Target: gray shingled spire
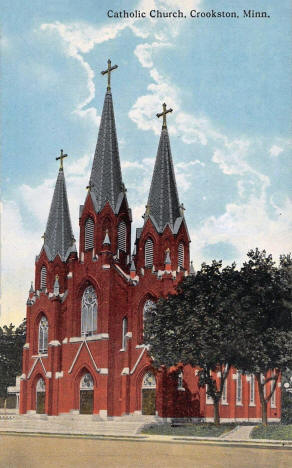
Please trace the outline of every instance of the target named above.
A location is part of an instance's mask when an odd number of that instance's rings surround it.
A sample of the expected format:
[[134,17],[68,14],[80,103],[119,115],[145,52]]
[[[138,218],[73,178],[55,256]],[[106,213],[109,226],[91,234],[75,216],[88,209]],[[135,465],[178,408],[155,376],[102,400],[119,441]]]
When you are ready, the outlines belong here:
[[176,221],[182,219],[180,210],[180,206],[175,178],[169,138],[167,128],[162,127],[158,150],[152,179],[151,185],[145,217],[145,222],[148,214],[151,217],[158,231],[162,233],[167,223],[174,232]]
[[103,208],[108,200],[114,212],[117,213],[124,195],[125,189],[122,180],[117,137],[115,123],[114,112],[111,92],[109,89],[106,93],[97,142],[90,180],[91,194],[97,213]]
[[72,230],[66,188],[64,173],[62,166],[59,171],[50,210],[45,233],[44,236],[44,248],[49,259],[52,260],[59,254],[62,260],[66,261],[70,253],[76,251],[75,245],[75,241]]

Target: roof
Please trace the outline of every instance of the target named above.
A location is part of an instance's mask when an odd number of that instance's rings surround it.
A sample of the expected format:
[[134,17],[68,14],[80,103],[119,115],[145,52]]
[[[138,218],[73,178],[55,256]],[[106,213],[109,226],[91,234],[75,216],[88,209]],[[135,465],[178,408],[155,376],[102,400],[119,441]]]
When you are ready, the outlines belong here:
[[146,221],[149,214],[158,232],[162,232],[168,223],[173,231],[176,223],[181,216],[180,206],[174,171],[169,138],[167,128],[162,128],[155,164],[151,185],[145,219]]
[[112,95],[109,89],[106,93],[104,103],[99,131],[90,180],[90,191],[97,213],[103,208],[108,200],[114,212],[117,212],[125,195],[125,189],[122,180],[117,137],[115,123]]
[[58,175],[52,200],[44,237],[44,248],[49,259],[49,260],[53,260],[58,253],[64,262],[72,251],[76,251],[75,242],[72,229],[65,180],[63,168],[60,168]]

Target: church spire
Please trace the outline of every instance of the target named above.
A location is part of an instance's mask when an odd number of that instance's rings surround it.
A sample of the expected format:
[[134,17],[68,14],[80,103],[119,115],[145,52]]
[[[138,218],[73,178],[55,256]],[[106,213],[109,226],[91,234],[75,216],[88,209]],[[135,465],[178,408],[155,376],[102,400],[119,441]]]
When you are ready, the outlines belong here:
[[75,251],[75,241],[72,230],[66,187],[63,166],[63,159],[68,156],[63,154],[63,150],[61,150],[61,155],[55,160],[60,160],[60,166],[54,192],[44,236],[44,248],[49,259],[52,260],[59,254],[62,260],[66,261],[71,251]]
[[172,109],[166,110],[166,105],[164,102],[163,107],[163,113],[157,114],[157,118],[163,116],[163,122],[159,144],[156,159],[145,216],[145,222],[149,215],[155,223],[158,232],[162,232],[168,223],[173,231],[177,219],[181,217],[180,205],[178,195],[174,171],[172,158],[169,138],[166,121],[166,114],[173,111]]
[[92,198],[97,212],[101,210],[108,201],[116,214],[125,193],[124,186],[122,182],[122,177],[120,163],[117,137],[115,123],[113,104],[111,90],[110,76],[112,71],[117,68],[117,65],[111,67],[111,62],[109,59],[107,70],[100,73],[107,74],[108,78],[107,90],[106,92],[102,114],[97,142],[89,185]]

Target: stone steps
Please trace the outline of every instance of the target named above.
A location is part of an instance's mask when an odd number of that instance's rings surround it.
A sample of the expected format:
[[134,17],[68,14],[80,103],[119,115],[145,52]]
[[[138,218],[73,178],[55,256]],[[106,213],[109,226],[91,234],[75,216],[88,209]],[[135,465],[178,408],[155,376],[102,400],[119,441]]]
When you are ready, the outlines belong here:
[[80,434],[107,435],[136,435],[145,424],[149,424],[156,421],[155,417],[133,417],[129,416],[116,419],[105,420],[93,419],[92,415],[72,415],[43,417],[40,415],[29,415],[21,416],[17,415],[14,419],[4,420],[0,420],[0,431],[31,432],[47,433]]

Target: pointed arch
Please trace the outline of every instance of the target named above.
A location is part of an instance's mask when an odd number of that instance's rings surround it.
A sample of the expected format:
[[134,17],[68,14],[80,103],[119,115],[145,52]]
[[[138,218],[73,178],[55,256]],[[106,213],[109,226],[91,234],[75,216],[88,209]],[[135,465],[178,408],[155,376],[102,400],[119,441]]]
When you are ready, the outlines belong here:
[[41,354],[46,354],[48,351],[48,321],[44,313],[41,317],[39,324],[38,341],[38,352]]
[[93,217],[88,217],[85,222],[85,251],[87,251],[93,249],[94,245],[94,222],[92,218]]
[[151,268],[153,265],[153,257],[154,245],[153,240],[149,237],[148,237],[145,243],[144,251],[145,257],[145,267]]
[[119,223],[118,228],[118,249],[124,252],[128,251],[127,250],[127,228],[126,224],[124,220],[123,220]]
[[45,290],[47,287],[47,269],[45,265],[44,264],[41,268],[40,277],[40,288],[41,290]]
[[82,296],[81,305],[81,334],[86,336],[95,334],[97,331],[97,322],[98,306],[98,302],[96,292],[93,286],[89,284],[85,289]]

